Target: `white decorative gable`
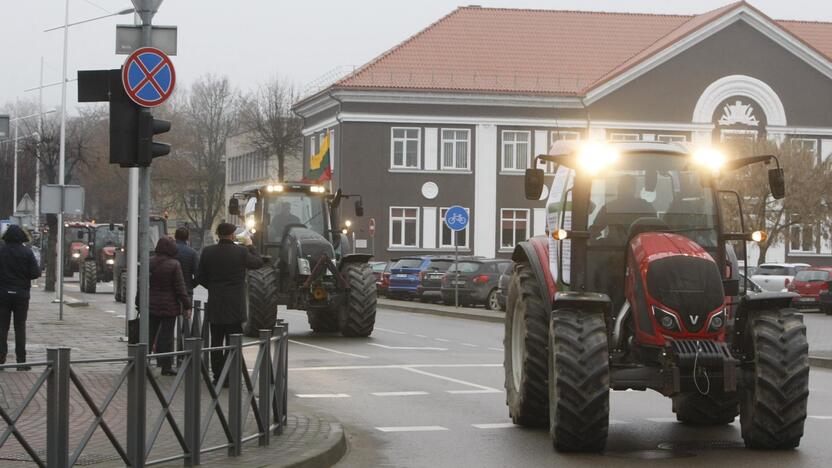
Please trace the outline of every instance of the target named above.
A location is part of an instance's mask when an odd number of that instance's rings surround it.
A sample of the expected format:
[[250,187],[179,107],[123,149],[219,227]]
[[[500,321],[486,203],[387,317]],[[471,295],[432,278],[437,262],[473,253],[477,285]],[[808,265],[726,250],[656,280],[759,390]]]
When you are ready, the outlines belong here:
[[726,104],[723,109],[723,114],[717,123],[722,126],[727,126],[739,124],[758,127],[759,122],[753,113],[753,107],[749,104],[743,104],[741,100],[736,100],[733,105]]

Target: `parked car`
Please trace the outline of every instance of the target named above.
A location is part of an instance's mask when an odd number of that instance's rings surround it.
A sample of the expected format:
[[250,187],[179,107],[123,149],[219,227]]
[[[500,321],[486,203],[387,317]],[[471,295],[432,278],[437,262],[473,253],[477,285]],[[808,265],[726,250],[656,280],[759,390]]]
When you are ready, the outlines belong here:
[[465,305],[476,305],[483,304],[490,310],[500,310],[498,285],[500,275],[509,271],[512,265],[511,260],[499,259],[471,259],[458,262],[458,267],[453,265],[449,268],[442,282],[441,294],[443,302],[447,305],[453,305],[455,301],[455,292],[458,287],[459,303]]
[[793,280],[795,275],[800,271],[812,267],[805,263],[767,263],[759,266],[751,279],[766,291],[776,292],[785,290]]
[[384,297],[389,297],[389,285],[391,274],[391,269],[400,259],[393,259],[386,263],[385,269],[381,275],[380,284],[377,284],[377,288],[379,296]]
[[381,294],[380,290],[382,282],[383,273],[388,267],[389,262],[379,261],[374,261],[369,263],[375,279],[377,291],[379,295]]
[[441,298],[440,291],[441,285],[434,284],[438,276],[442,275],[454,261],[446,257],[424,256],[403,257],[391,267],[388,288],[388,296],[392,298],[429,299],[433,296],[437,299]]
[[437,258],[432,258],[429,265],[425,271],[420,274],[422,290],[419,299],[426,302],[439,302],[442,298],[441,293],[442,281],[448,269],[453,266],[454,258],[446,258],[441,257]]
[[814,267],[797,272],[792,282],[788,283],[787,290],[798,293],[801,297],[794,299],[792,306],[799,308],[819,308],[820,304],[819,297],[820,293],[829,290],[829,286],[828,282],[832,279],[832,267]]

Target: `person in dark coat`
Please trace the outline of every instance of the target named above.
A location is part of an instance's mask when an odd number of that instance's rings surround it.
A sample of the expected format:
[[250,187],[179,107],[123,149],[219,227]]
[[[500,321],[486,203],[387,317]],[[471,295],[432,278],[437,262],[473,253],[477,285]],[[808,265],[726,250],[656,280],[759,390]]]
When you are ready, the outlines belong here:
[[[31,281],[41,276],[41,270],[31,249],[23,244],[29,240],[26,234],[18,225],[10,225],[2,237],[5,244],[0,246],[0,364],[5,364],[8,351],[7,339],[12,317],[15,331],[15,351],[17,363],[26,363],[26,324],[30,295]],[[20,366],[17,370],[30,370],[29,366]]]
[[[202,251],[199,264],[198,277],[199,283],[208,290],[208,301],[206,307],[206,319],[210,324],[211,346],[222,346],[230,334],[242,333],[242,324],[245,320],[245,282],[247,269],[256,269],[263,266],[263,262],[251,245],[245,246],[234,244],[235,225],[228,223],[221,223],[216,230],[219,240],[218,244],[206,247]],[[215,352],[211,354],[211,365],[215,382],[219,379],[225,359],[225,353]]]
[[198,253],[188,244],[189,236],[189,231],[186,227],[181,227],[176,230],[174,235],[178,251],[176,257],[181,266],[186,288],[192,299],[193,295],[193,290],[199,284],[197,277],[199,261]]
[[[155,344],[155,353],[165,353],[173,350],[173,335],[177,316],[184,312],[186,318],[190,318],[191,312],[191,300],[186,288],[181,266],[176,259],[178,249],[174,240],[166,235],[158,240],[155,250],[155,254],[150,258],[149,299],[149,335]],[[161,367],[163,375],[177,375],[172,366],[172,357],[165,357],[157,359],[157,364]]]

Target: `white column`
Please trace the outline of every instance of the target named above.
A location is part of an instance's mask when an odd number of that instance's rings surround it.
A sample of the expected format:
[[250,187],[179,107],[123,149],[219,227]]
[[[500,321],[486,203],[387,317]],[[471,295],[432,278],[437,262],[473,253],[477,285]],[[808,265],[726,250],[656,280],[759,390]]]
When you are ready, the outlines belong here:
[[497,127],[492,124],[479,124],[476,128],[474,189],[475,195],[473,215],[474,221],[474,255],[492,257],[496,254],[496,240],[497,232],[496,225],[497,195],[496,191],[497,173]]
[[546,208],[534,208],[533,213],[533,236],[541,236],[546,234]]
[[426,249],[436,249],[437,227],[437,207],[423,207],[422,220],[422,247]]
[[[549,150],[548,137],[548,131],[544,130],[536,130],[534,133],[534,148],[532,156],[531,154],[532,159],[539,155],[544,154],[548,154]],[[542,161],[538,163],[538,168],[545,169],[546,163]]]
[[424,170],[438,170],[438,128],[424,128],[425,135],[424,140],[425,155]]

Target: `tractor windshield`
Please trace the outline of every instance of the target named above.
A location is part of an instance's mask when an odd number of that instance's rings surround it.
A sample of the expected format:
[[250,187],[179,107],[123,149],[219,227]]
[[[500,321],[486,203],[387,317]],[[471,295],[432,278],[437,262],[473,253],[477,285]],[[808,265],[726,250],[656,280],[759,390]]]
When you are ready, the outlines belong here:
[[120,226],[114,226],[113,230],[110,230],[109,226],[97,226],[96,229],[95,239],[96,245],[102,247],[107,246],[122,247],[124,236],[124,229]]
[[325,236],[325,217],[323,211],[323,202],[321,197],[310,197],[306,192],[285,192],[271,199],[268,205],[268,214],[269,220],[268,243],[280,243],[286,228],[291,225],[303,225],[317,233]]
[[615,168],[592,180],[590,212],[588,223],[590,234],[589,245],[624,246],[635,233],[653,230],[676,232],[691,239],[706,249],[714,249],[717,245],[717,221],[711,189],[703,186],[696,171],[689,167],[688,158],[659,154],[626,155]]

